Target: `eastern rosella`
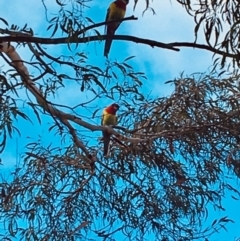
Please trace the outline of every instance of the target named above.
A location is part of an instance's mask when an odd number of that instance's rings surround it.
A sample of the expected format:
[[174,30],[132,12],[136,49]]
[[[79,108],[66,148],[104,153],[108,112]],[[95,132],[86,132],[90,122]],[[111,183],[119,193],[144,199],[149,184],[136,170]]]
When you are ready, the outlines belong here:
[[[108,21],[121,20],[124,18],[126,10],[126,5],[128,4],[129,0],[117,0],[113,2],[112,2],[109,7],[107,12],[106,21],[105,19],[106,23]],[[106,35],[110,36],[114,35],[115,32],[119,26],[121,22],[112,22],[114,23],[109,23],[106,25],[105,32]],[[104,55],[105,56],[107,57],[111,46],[112,40],[111,38],[109,38],[105,40]]]
[[[119,105],[115,103],[107,107],[103,110],[102,121],[102,123],[101,123],[103,126],[108,125],[116,125],[117,123],[117,119],[116,112],[118,111],[119,107]],[[103,131],[103,135],[104,149],[104,156],[107,156],[108,154],[110,140],[111,134],[110,135],[107,131]]]

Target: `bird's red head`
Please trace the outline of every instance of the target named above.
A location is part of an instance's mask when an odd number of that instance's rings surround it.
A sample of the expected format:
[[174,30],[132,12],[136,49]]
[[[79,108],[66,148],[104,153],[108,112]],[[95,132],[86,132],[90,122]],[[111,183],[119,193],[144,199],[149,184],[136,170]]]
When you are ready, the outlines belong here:
[[126,6],[129,2],[129,0],[116,0],[115,3],[120,7],[124,8],[124,10],[126,10]]
[[107,112],[107,113],[115,115],[116,113],[119,109],[119,105],[115,103],[109,106],[105,109]]

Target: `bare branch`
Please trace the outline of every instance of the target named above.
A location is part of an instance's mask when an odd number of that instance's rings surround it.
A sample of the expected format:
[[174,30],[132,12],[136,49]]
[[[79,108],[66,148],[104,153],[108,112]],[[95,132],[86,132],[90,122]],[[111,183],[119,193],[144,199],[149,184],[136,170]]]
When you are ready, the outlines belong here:
[[0,42],[18,42],[35,43],[48,45],[57,44],[75,43],[79,44],[82,43],[86,43],[94,41],[102,41],[111,38],[115,40],[121,40],[134,42],[144,44],[153,47],[163,48],[175,51],[179,51],[179,49],[174,47],[173,45],[160,42],[152,40],[135,37],[131,36],[119,35],[110,36],[106,35],[102,35],[100,36],[92,36],[80,38],[73,37],[59,38],[43,38],[27,36],[12,36],[0,37]]
[[84,33],[91,29],[105,25],[110,23],[121,22],[131,20],[136,20],[139,18],[132,16],[124,18],[123,19],[119,21],[120,20],[106,21],[95,24],[89,26],[74,33],[73,36],[74,37]]

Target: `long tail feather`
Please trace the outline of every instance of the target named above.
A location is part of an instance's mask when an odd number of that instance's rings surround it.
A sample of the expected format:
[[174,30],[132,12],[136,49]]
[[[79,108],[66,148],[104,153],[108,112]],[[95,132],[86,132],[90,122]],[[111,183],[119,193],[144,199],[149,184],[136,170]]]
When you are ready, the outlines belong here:
[[109,52],[111,47],[112,41],[112,39],[110,38],[108,39],[106,39],[105,43],[104,52],[104,56],[107,57],[108,57]]
[[109,148],[109,146],[111,134],[110,134],[107,132],[103,131],[103,135],[104,149],[103,155],[106,156],[108,156]]

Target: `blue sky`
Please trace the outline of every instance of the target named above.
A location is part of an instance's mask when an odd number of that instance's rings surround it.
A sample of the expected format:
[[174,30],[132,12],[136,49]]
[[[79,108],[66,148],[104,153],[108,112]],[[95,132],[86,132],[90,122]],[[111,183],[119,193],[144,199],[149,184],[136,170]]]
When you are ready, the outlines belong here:
[[[111,48],[110,59],[121,61],[130,56],[137,56],[130,62],[136,69],[146,73],[148,80],[145,81],[142,88],[146,94],[151,93],[152,97],[167,96],[174,90],[168,85],[164,85],[165,81],[178,77],[181,72],[188,74],[199,72],[208,72],[212,62],[212,54],[207,51],[187,48],[183,48],[178,52],[163,49],[153,48],[147,46],[130,42],[118,41],[114,41]],[[134,15],[139,19],[136,21],[123,22],[116,33],[152,39],[162,42],[183,42],[181,41],[193,42],[195,38],[194,31],[194,24],[193,20],[178,3],[169,1],[161,1],[155,0],[152,5],[156,12],[154,16],[150,10],[142,15],[145,5],[145,1],[139,1],[134,13],[133,10],[133,1],[130,1],[126,16]],[[22,27],[27,23],[35,32],[36,36],[46,36],[46,29],[48,25],[45,20],[45,11],[41,1],[37,0],[23,0],[19,1],[13,0],[7,0],[8,4],[4,1],[0,1],[0,9],[2,9],[1,17],[7,20],[11,26],[12,23]],[[40,126],[32,125],[23,120],[19,120],[18,125],[24,129],[21,137],[15,135],[13,140],[9,141],[7,148],[1,156],[3,163],[1,170],[6,173],[7,169],[12,167],[17,162],[16,154],[24,151],[23,148],[29,140],[29,137],[34,140],[40,135],[42,139],[42,144],[47,144],[51,141],[57,141],[53,134],[49,140],[49,133],[45,128],[51,119],[43,118],[44,125]],[[239,212],[240,214],[239,202],[232,200],[228,196],[224,201],[226,212],[222,213],[215,212],[210,215],[209,223],[216,218],[226,216],[236,221],[236,224],[230,224],[228,227],[229,232],[222,231],[220,237],[216,235],[216,240],[233,240],[240,235],[240,231],[237,231],[240,225]],[[75,105],[81,101],[91,99],[89,95],[81,92],[74,84],[69,83],[66,89],[60,90],[53,102]],[[101,67],[105,66],[105,59],[103,56],[103,42],[93,42],[78,47],[89,55],[89,62],[93,62]],[[104,21],[107,8],[111,1],[97,1],[95,0],[90,3],[91,8],[86,11],[87,16],[96,22]],[[48,9],[48,18],[52,18],[57,11],[55,1],[51,0],[44,1]],[[58,46],[47,46],[49,53],[61,53],[67,50],[62,44]],[[26,60],[30,59],[29,52],[23,48],[19,48],[18,51],[21,57]],[[8,67],[0,58],[0,65],[4,70]],[[199,35],[198,43],[204,43],[204,38]],[[93,122],[100,125],[100,119],[96,118]],[[103,33],[105,27],[101,27],[97,30]],[[5,27],[0,21],[0,27],[5,29]],[[21,96],[25,97],[25,92],[21,92]],[[33,75],[35,70],[29,69]],[[19,147],[14,147],[17,142]],[[36,123],[36,117],[33,117]]]

